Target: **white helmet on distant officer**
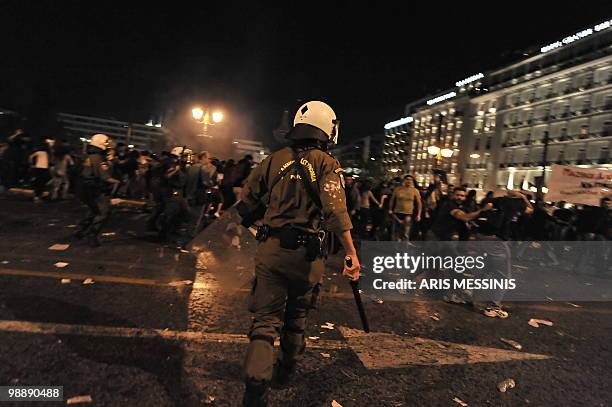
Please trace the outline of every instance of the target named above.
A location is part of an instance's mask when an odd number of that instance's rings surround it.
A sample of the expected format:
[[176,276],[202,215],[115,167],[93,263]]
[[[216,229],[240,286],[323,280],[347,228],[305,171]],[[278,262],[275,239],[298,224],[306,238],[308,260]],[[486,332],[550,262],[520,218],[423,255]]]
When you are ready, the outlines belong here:
[[[337,144],[339,129],[339,122],[333,109],[325,103],[320,101],[309,101],[301,106],[296,113],[294,120],[294,127],[303,124],[312,126],[322,131],[326,137],[325,141],[333,144]],[[287,136],[291,139],[291,131]]]
[[94,134],[91,138],[89,144],[89,145],[105,150],[111,146],[112,141],[109,136],[108,136],[104,134]]
[[178,159],[185,151],[186,153],[186,148],[183,146],[176,146],[178,147],[174,147],[170,152],[170,154],[177,157]]

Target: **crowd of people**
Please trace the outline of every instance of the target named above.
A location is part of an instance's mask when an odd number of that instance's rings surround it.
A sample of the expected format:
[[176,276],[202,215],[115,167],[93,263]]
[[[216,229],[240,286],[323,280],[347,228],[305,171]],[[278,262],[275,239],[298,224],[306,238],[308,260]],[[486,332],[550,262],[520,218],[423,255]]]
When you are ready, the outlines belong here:
[[610,240],[612,236],[612,202],[607,197],[601,200],[600,206],[575,205],[565,202],[549,202],[518,191],[507,191],[497,197],[491,190],[478,201],[476,190],[470,190],[465,186],[456,186],[448,184],[443,173],[435,173],[434,182],[426,186],[419,186],[411,174],[374,184],[370,180],[357,181],[351,176],[345,175],[347,205],[353,221],[356,235],[365,240],[403,241],[418,240],[469,240],[484,229],[483,218],[489,219],[487,226],[497,222],[495,229],[486,231],[505,240],[520,241],[533,241]]
[[[231,206],[236,202],[239,189],[247,178],[253,165],[253,156],[247,155],[237,162],[232,159],[223,160],[213,157],[206,151],[196,152],[184,146],[174,148],[170,151],[154,152],[136,149],[123,143],[114,144],[110,138],[93,141],[81,149],[75,148],[64,140],[47,139],[43,142],[33,143],[30,137],[21,130],[16,130],[0,148],[0,194],[12,188],[32,189],[34,193],[33,201],[37,204],[48,203],[79,197],[90,209],[90,213],[76,237],[84,237],[88,235],[86,231],[92,224],[97,225],[89,234],[91,244],[96,247],[99,243],[96,237],[107,217],[106,204],[96,200],[97,196],[145,201],[151,214],[146,225],[149,231],[157,232],[160,239],[175,241],[179,238],[175,232],[182,221],[191,225],[191,232],[198,232],[209,222],[219,217],[223,209]],[[100,157],[99,168],[88,172],[86,168],[97,153]],[[93,220],[97,212],[104,212],[97,221]],[[100,182],[100,168],[104,174],[104,182]],[[100,140],[103,144],[95,145]]]

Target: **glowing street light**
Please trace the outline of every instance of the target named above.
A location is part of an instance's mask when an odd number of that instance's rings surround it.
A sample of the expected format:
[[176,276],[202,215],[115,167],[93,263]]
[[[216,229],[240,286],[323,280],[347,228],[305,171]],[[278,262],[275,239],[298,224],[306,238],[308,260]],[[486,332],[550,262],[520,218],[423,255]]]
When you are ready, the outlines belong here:
[[453,150],[447,148],[443,148],[440,152],[442,156],[442,157],[446,158],[450,158],[453,154]]
[[440,148],[434,145],[431,145],[427,147],[427,150],[430,155],[438,156],[438,155],[440,152]]
[[191,109],[192,116],[198,123],[203,124],[203,136],[209,137],[208,132],[208,126],[211,125],[217,124],[223,121],[224,116],[222,112],[218,111],[211,112],[207,109],[197,106]]
[[220,123],[223,119],[223,113],[216,111],[218,112],[213,112],[212,117],[213,122],[216,123]]
[[202,119],[204,115],[204,110],[198,107],[196,107],[192,109],[192,115],[194,119],[198,121],[202,120]]

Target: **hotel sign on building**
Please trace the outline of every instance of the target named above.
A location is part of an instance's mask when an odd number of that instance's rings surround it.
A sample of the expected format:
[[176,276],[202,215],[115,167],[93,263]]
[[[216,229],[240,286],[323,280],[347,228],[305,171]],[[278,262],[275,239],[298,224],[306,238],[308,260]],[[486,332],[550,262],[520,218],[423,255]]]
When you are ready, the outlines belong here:
[[[495,70],[472,73],[455,82],[455,86],[438,94],[407,104],[402,125],[386,124],[385,129],[385,141],[383,163],[389,175],[413,173],[421,184],[431,182],[433,169],[441,169],[449,173],[449,182],[482,189],[510,188],[534,190],[544,173],[548,180],[552,164],[571,165],[586,168],[611,168],[610,151],[612,144],[612,20],[606,20],[541,47],[540,52],[524,60]],[[453,151],[443,156],[438,152],[444,149]]]

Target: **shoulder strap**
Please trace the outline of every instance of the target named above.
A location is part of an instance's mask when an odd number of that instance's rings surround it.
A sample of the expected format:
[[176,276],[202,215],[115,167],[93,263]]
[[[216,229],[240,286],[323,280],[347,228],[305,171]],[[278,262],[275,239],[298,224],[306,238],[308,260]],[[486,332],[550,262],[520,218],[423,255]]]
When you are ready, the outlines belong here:
[[306,173],[303,166],[300,162],[299,151],[298,153],[297,149],[292,148],[293,152],[294,160],[294,165],[297,165],[297,170],[303,185],[308,194],[318,208],[321,209],[323,207],[319,196],[317,192],[313,188],[312,184],[308,182]]
[[296,166],[297,160],[295,160],[295,155],[294,158],[294,162],[292,163],[288,166],[278,173],[276,175],[267,186],[267,196],[268,194],[267,204],[269,205],[272,193],[272,191],[274,187],[290,170]]

